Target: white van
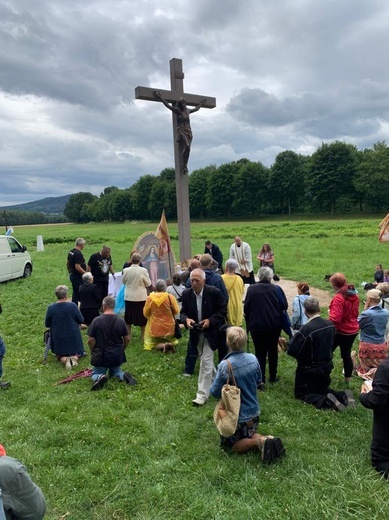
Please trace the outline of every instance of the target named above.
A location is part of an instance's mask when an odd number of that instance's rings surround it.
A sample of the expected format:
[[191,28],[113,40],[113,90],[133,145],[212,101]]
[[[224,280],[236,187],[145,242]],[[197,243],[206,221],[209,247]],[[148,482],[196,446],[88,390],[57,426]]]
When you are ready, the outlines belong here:
[[24,277],[29,277],[32,273],[32,261],[25,245],[21,245],[13,236],[0,235],[0,282],[7,281],[15,278]]

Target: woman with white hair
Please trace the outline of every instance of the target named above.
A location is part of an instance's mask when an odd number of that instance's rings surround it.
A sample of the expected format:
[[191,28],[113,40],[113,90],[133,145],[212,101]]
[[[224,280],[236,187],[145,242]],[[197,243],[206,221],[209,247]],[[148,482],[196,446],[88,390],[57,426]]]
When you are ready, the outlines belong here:
[[179,313],[179,309],[177,301],[174,297],[166,292],[167,286],[166,282],[162,279],[158,279],[155,284],[155,291],[148,296],[142,312],[147,319],[144,341],[144,349],[149,350],[156,349],[165,353],[170,352],[175,352],[175,346],[178,342],[174,336],[175,328],[175,315]]
[[241,326],[243,321],[243,306],[242,301],[244,293],[244,285],[242,277],[235,273],[239,266],[238,262],[234,259],[228,259],[225,264],[225,274],[221,275],[228,293],[227,318],[229,323],[234,326]]
[[255,353],[260,365],[262,374],[262,381],[265,382],[266,364],[267,358],[269,362],[269,375],[270,383],[276,383],[279,379],[277,374],[278,364],[278,343],[280,334],[283,327],[283,313],[288,309],[288,304],[282,288],[272,283],[273,273],[272,269],[268,267],[261,267],[258,272],[259,279],[259,283],[249,286],[245,299],[244,310],[247,326],[251,334],[255,348]]
[[84,318],[84,324],[89,326],[95,317],[99,316],[99,310],[101,306],[101,294],[98,287],[94,283],[94,278],[91,272],[87,272],[82,275],[83,284],[79,287],[79,292],[80,310]]
[[385,309],[380,305],[381,299],[381,292],[377,289],[371,289],[367,294],[367,298],[364,310],[358,318],[360,333],[359,358],[360,364],[356,369],[357,374],[364,379],[371,380],[373,379],[378,366],[386,359],[388,354],[385,339],[385,334],[389,316],[389,311]]
[[56,286],[55,293],[58,301],[50,305],[47,310],[45,320],[45,327],[50,328],[51,336],[51,349],[61,363],[65,365],[66,369],[69,370],[74,366],[78,365],[78,358],[85,355],[82,337],[80,327],[84,320],[82,315],[76,304],[68,300],[68,287],[65,285]]

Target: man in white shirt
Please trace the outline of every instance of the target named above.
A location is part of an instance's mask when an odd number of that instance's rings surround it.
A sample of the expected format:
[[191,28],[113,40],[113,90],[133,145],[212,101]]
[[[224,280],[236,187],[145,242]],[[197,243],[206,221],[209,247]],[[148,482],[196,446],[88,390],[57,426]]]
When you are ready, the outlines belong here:
[[234,259],[238,262],[238,266],[235,272],[241,276],[245,284],[254,284],[255,282],[253,267],[251,247],[248,243],[242,241],[240,237],[236,235],[234,243],[230,246],[229,258]]

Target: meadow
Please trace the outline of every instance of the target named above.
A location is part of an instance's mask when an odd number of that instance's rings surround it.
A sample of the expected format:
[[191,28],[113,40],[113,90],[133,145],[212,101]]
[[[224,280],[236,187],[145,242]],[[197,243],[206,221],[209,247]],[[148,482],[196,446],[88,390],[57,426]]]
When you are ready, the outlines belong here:
[[[67,282],[66,257],[78,235],[88,240],[84,252],[86,259],[104,244],[111,246],[115,270],[120,271],[139,235],[147,231],[155,231],[157,223],[127,223],[121,224],[57,225],[16,227],[13,235],[28,248],[35,264],[31,278],[0,284],[0,301],[4,309],[0,319],[0,333],[7,345],[3,379],[12,383],[11,389],[0,391],[0,443],[4,444],[9,454],[24,462],[47,498],[47,520],[99,520],[244,519],[310,519],[387,518],[389,514],[389,486],[370,468],[371,412],[360,406],[342,413],[319,411],[293,399],[295,361],[284,354],[279,357],[280,382],[260,395],[261,411],[260,432],[281,436],[287,450],[286,459],[266,468],[255,453],[240,456],[223,452],[218,446],[218,434],[211,420],[215,401],[211,400],[202,408],[192,408],[198,379],[182,377],[187,335],[181,340],[177,354],[164,356],[157,352],[144,352],[136,329],[127,353],[127,368],[139,382],[134,388],[110,381],[101,392],[90,392],[91,381],[83,379],[64,385],[52,386],[67,375],[51,354],[47,365],[42,365],[44,318],[47,306],[54,301],[54,287]],[[283,277],[295,281],[305,280],[313,286],[331,291],[323,275],[342,270],[363,296],[362,281],[372,281],[375,263],[389,264],[389,244],[378,244],[378,219],[313,220],[192,223],[192,251],[202,253],[207,238],[219,245],[226,259],[234,236],[238,234],[251,245],[254,258],[264,241],[269,242],[275,251],[277,272]],[[341,359],[336,352],[332,387],[342,386]],[[169,223],[173,251],[178,252],[177,225]],[[46,250],[36,252],[36,236],[42,234]],[[358,395],[361,380],[354,378],[350,388]],[[81,368],[89,366],[88,356],[79,362]]]

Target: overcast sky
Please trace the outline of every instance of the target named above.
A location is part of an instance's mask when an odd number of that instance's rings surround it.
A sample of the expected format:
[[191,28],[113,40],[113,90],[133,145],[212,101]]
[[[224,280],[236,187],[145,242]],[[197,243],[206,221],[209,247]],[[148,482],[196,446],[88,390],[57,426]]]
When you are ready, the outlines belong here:
[[162,169],[173,166],[173,138],[170,112],[162,104],[134,99],[134,89],[139,85],[170,90],[169,62],[172,57],[183,59],[185,92],[217,98],[217,108],[202,109],[190,117],[194,137],[188,171],[212,164],[218,165],[245,157],[270,166],[278,153],[287,149],[309,155],[323,142],[342,140],[363,149],[389,137],[389,75],[387,66],[389,35],[389,1],[382,0],[181,0],[3,0],[0,9],[0,205],[15,204],[87,190],[97,195],[107,186],[129,187],[143,174],[159,174]]

